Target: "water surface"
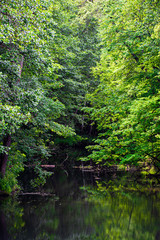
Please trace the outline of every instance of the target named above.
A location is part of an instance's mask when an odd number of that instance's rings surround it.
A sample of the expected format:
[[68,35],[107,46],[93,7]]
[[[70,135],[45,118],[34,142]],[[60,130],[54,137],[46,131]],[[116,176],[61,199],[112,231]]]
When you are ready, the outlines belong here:
[[94,173],[76,172],[69,174],[63,171],[54,175],[45,187],[45,192],[50,191],[54,195],[49,197],[37,196],[26,196],[15,198],[0,199],[0,239],[3,240],[86,240],[133,240],[160,240],[160,198],[159,193],[152,194],[146,190],[142,193],[129,191],[118,191],[114,190],[108,191],[106,183],[100,180],[95,179]]

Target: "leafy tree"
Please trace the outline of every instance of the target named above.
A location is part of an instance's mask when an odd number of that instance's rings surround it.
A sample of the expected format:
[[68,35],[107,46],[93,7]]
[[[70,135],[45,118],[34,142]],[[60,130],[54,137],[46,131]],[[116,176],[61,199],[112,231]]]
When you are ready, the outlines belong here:
[[61,119],[61,123],[67,123],[79,133],[80,133],[79,129],[83,130],[85,123],[84,115],[81,109],[83,107],[86,105],[85,95],[91,88],[97,86],[91,73],[91,68],[96,65],[96,63],[99,59],[99,40],[97,34],[97,19],[89,13],[86,17],[84,11],[83,13],[83,8],[78,1],[73,4],[73,2],[67,2],[63,1],[62,7],[59,2],[58,4],[61,8],[61,14],[56,14],[59,9],[58,7],[55,9],[54,14],[59,24],[57,25],[56,30],[57,34],[55,38],[54,50],[56,54],[56,59],[57,63],[61,66],[57,73],[57,79],[61,82],[62,86],[61,88],[57,89],[56,95],[62,102],[66,107],[65,113],[67,114]]
[[93,73],[100,78],[100,84],[93,94],[86,96],[93,106],[84,109],[98,125],[99,135],[94,145],[87,147],[92,151],[86,160],[91,159],[97,163],[106,164],[120,163],[127,164],[136,164],[140,161],[149,161],[159,169],[160,144],[159,139],[159,103],[160,99],[159,90],[159,25],[157,16],[159,16],[159,2],[155,1],[124,1],[104,1],[103,16],[100,20],[99,27],[99,32],[103,46],[100,63],[93,69]]
[[[79,134],[85,134],[86,121],[84,113],[82,109],[86,104],[85,94],[98,85],[91,73],[91,69],[96,63],[99,58],[99,39],[97,36],[97,27],[98,21],[92,14],[93,3],[89,2],[75,1],[71,0],[67,2],[63,0],[59,1],[42,0],[22,1],[17,0],[15,1],[1,1],[1,8],[0,12],[1,18],[0,34],[1,38],[0,47],[0,65],[1,69],[0,78],[0,92],[2,97],[0,104],[2,110],[0,115],[1,147],[1,153],[0,170],[2,179],[1,182],[1,188],[11,190],[14,184],[10,183],[7,188],[2,186],[15,175],[15,179],[23,168],[21,164],[24,160],[30,165],[34,164],[37,171],[42,177],[43,173],[40,168],[42,160],[45,163],[48,158],[52,156],[55,150],[54,141],[58,135],[62,138],[72,137],[62,141],[71,143],[79,141],[81,137],[73,138],[75,130]],[[88,15],[85,9],[90,8]],[[19,159],[16,164],[14,159]]]
[[[10,147],[16,149],[15,144],[11,145],[11,137],[16,143],[17,137],[21,138],[20,143],[21,147],[20,152],[33,158],[40,149],[40,156],[45,156],[47,146],[45,142],[47,137],[46,134],[51,131],[64,136],[72,135],[73,131],[69,128],[62,125],[55,121],[61,115],[64,110],[65,106],[56,98],[52,92],[56,87],[61,87],[61,85],[56,79],[54,72],[60,66],[54,60],[51,44],[54,37],[54,27],[56,23],[52,15],[54,5],[52,1],[18,1],[1,1],[1,23],[0,27],[1,31],[0,56],[1,75],[0,76],[0,90],[2,98],[0,106],[1,110],[0,119],[1,143],[1,156],[0,167],[1,177],[7,179],[6,172],[6,166],[10,167],[10,175],[13,167],[8,160],[8,152]],[[45,134],[44,141],[36,140],[36,137]],[[24,142],[22,146],[23,134],[26,141],[27,138],[26,133],[31,141]],[[36,148],[32,151],[32,143],[35,143]],[[28,144],[28,150],[24,149]],[[1,183],[1,188],[3,184],[4,179]]]

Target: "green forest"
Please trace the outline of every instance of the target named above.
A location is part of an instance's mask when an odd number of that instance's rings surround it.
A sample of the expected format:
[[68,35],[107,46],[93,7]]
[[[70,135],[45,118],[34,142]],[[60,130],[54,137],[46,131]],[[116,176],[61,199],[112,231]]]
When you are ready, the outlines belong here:
[[[47,164],[54,165],[67,164],[72,166],[76,164],[92,164],[100,167],[121,166],[125,167],[140,166],[145,168],[147,166],[156,174],[160,172],[160,27],[160,0],[24,0],[0,0],[0,7],[0,190],[9,193],[18,189],[18,176],[23,173],[25,167],[33,166],[37,177],[32,183],[34,187],[45,182],[49,173],[40,166]],[[83,153],[77,153],[82,149]]]

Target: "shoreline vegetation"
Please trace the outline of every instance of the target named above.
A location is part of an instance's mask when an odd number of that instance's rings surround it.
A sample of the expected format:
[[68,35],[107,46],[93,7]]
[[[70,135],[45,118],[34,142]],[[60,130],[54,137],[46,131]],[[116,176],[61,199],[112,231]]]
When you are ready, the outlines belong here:
[[[116,172],[133,173],[147,182],[151,182],[151,176],[155,177],[155,185],[159,184],[160,164],[160,21],[160,1],[156,0],[67,0],[29,0],[1,0],[0,5],[0,97],[0,191],[9,194],[20,191],[20,177],[24,178],[27,186],[29,181],[33,188],[40,189],[58,166],[63,167],[67,176],[69,167],[83,165],[76,168],[86,171],[92,171],[98,178],[100,174],[116,171],[113,175],[116,179]],[[25,167],[32,168],[33,172],[25,178]]]
[[[84,166],[80,165],[78,166],[74,166],[69,170],[74,171],[78,171],[82,173],[84,172],[88,174],[92,173],[95,182],[95,186],[99,186],[97,184],[101,183],[105,185],[104,187],[105,191],[114,192],[134,192],[156,194],[160,192],[160,184],[159,180],[160,178],[160,174],[156,174],[149,170],[146,170],[134,167],[128,167],[122,166],[120,167],[116,165],[113,166],[100,168],[99,166],[94,166],[88,165]],[[18,196],[18,197],[22,196],[29,197],[53,197],[56,195],[51,192],[45,192],[45,184],[43,190],[43,185],[40,191],[37,191],[35,187],[34,192],[30,191],[32,190],[26,192],[21,189],[18,189],[10,193],[4,191],[0,191],[0,197],[6,197],[10,196],[14,197]],[[51,165],[52,174],[54,174],[53,168],[57,170],[65,171],[67,177],[69,176],[68,169],[56,167]],[[29,168],[33,170],[34,166],[29,166]],[[47,169],[50,168],[47,164]],[[34,180],[35,176],[32,176]],[[84,189],[85,191],[85,186]]]

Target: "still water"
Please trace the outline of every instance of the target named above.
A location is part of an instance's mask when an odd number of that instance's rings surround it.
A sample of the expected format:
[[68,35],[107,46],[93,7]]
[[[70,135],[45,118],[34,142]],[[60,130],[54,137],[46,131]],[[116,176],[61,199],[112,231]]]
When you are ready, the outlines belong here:
[[95,178],[94,173],[80,172],[76,172],[69,173],[62,171],[54,174],[45,187],[45,192],[52,192],[53,196],[21,196],[16,198],[8,197],[10,198],[0,200],[0,240],[133,240],[160,240],[160,197],[159,193],[151,193],[147,190],[142,193],[137,192],[112,189],[108,192],[109,187],[108,180],[104,181],[100,179]]

